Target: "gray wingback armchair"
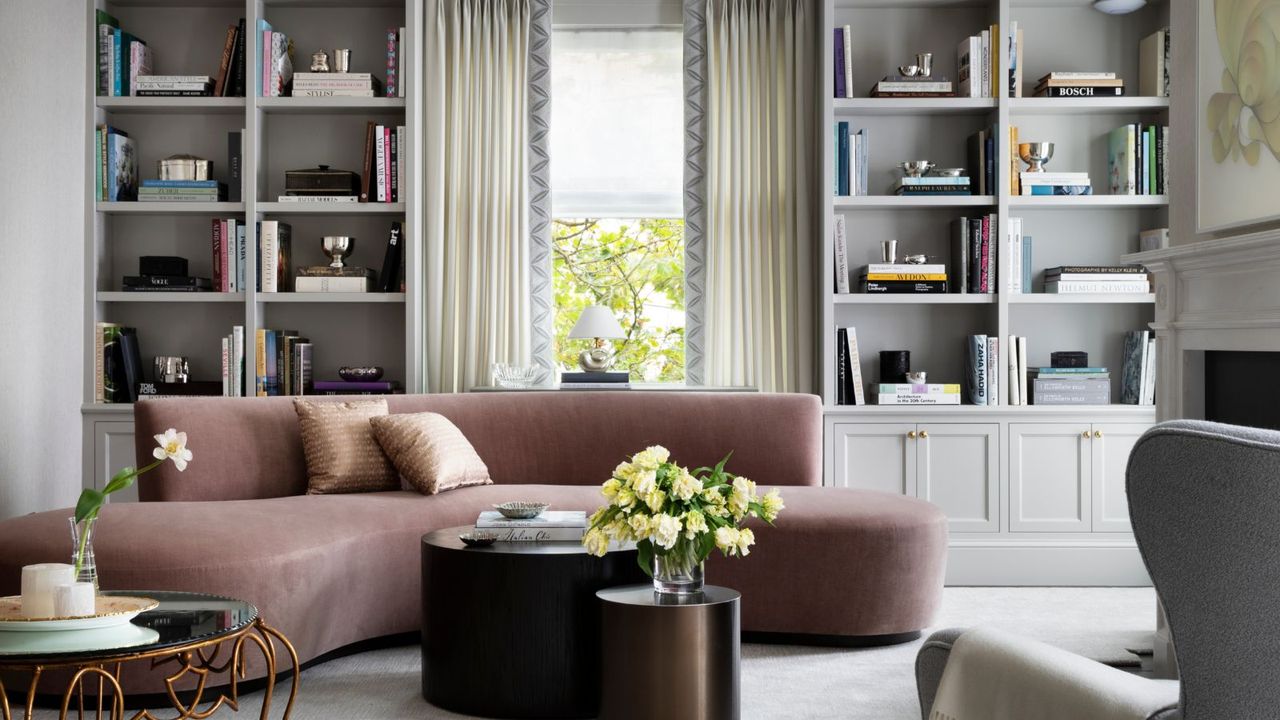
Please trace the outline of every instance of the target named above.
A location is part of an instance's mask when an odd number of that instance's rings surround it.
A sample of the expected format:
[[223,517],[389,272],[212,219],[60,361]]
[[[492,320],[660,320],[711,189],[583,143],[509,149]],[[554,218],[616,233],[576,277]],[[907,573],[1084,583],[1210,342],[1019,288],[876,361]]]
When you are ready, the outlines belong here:
[[[1137,544],[1165,610],[1181,678],[1177,706],[1154,709],[1147,717],[1151,720],[1198,720],[1280,716],[1280,576],[1280,433],[1198,421],[1174,421],[1157,425],[1142,436],[1131,453],[1126,474],[1128,502]],[[952,646],[963,630],[952,629],[933,633],[918,653],[915,672],[923,719],[927,719]],[[1107,692],[1110,688],[1081,686],[1078,692]]]

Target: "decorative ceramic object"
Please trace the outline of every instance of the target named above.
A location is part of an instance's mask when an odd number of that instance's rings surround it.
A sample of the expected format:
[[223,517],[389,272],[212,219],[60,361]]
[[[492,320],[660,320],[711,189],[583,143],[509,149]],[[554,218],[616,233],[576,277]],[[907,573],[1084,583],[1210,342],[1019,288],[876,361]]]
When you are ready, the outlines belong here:
[[0,597],[0,631],[12,631],[31,632],[94,629],[126,624],[140,613],[159,607],[158,601],[143,597],[121,596],[101,596],[97,597],[95,614],[86,617],[64,618],[51,617],[43,618],[26,618],[21,615],[21,596]]
[[487,547],[493,545],[498,538],[497,534],[480,531],[459,534],[459,539],[468,547]]
[[341,366],[338,371],[339,377],[345,381],[354,382],[370,382],[379,380],[384,375],[384,368],[377,366]]
[[515,519],[532,519],[538,516],[550,506],[547,503],[515,501],[499,504],[495,504],[493,507],[506,518]]
[[511,389],[525,389],[542,385],[547,377],[547,369],[536,365],[523,366],[504,363],[494,363],[491,367],[494,382],[500,387]]

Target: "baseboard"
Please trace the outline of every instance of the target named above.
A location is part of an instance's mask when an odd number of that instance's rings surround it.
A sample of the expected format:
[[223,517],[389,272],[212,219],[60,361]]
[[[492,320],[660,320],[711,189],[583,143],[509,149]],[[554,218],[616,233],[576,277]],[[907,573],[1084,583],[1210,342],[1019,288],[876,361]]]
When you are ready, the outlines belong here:
[[953,541],[950,546],[945,583],[950,586],[1150,586],[1151,582],[1136,546],[1130,543],[1098,544],[1075,544],[1044,542],[1015,545],[1011,543],[993,542]]

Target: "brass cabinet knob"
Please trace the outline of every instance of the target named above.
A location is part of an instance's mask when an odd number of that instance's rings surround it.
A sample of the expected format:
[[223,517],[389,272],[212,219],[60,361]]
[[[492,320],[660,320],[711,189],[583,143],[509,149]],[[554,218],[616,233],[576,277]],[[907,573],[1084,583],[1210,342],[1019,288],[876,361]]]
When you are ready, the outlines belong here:
[[917,435],[916,431],[912,430],[907,433],[907,437],[910,439],[915,439]]
[[923,438],[928,438],[929,436],[927,431],[922,430],[920,433],[920,437]]
[[1088,430],[1084,430],[1082,434],[1082,438],[1087,439],[1090,437],[1090,433]]
[[1095,430],[1093,434],[1094,439],[1095,438],[1101,438],[1103,437],[1103,433],[1099,430]]

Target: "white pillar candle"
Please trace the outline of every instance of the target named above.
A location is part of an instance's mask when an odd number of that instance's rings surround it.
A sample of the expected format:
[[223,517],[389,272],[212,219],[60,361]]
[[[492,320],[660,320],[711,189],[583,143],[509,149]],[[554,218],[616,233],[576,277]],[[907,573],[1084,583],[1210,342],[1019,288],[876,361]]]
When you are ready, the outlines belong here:
[[93,583],[89,582],[76,582],[59,585],[54,588],[54,616],[61,618],[90,616],[96,613],[96,595]]
[[23,616],[29,618],[43,618],[54,617],[54,588],[59,585],[74,583],[74,568],[71,564],[55,563],[42,563],[23,567],[21,581],[21,611]]

